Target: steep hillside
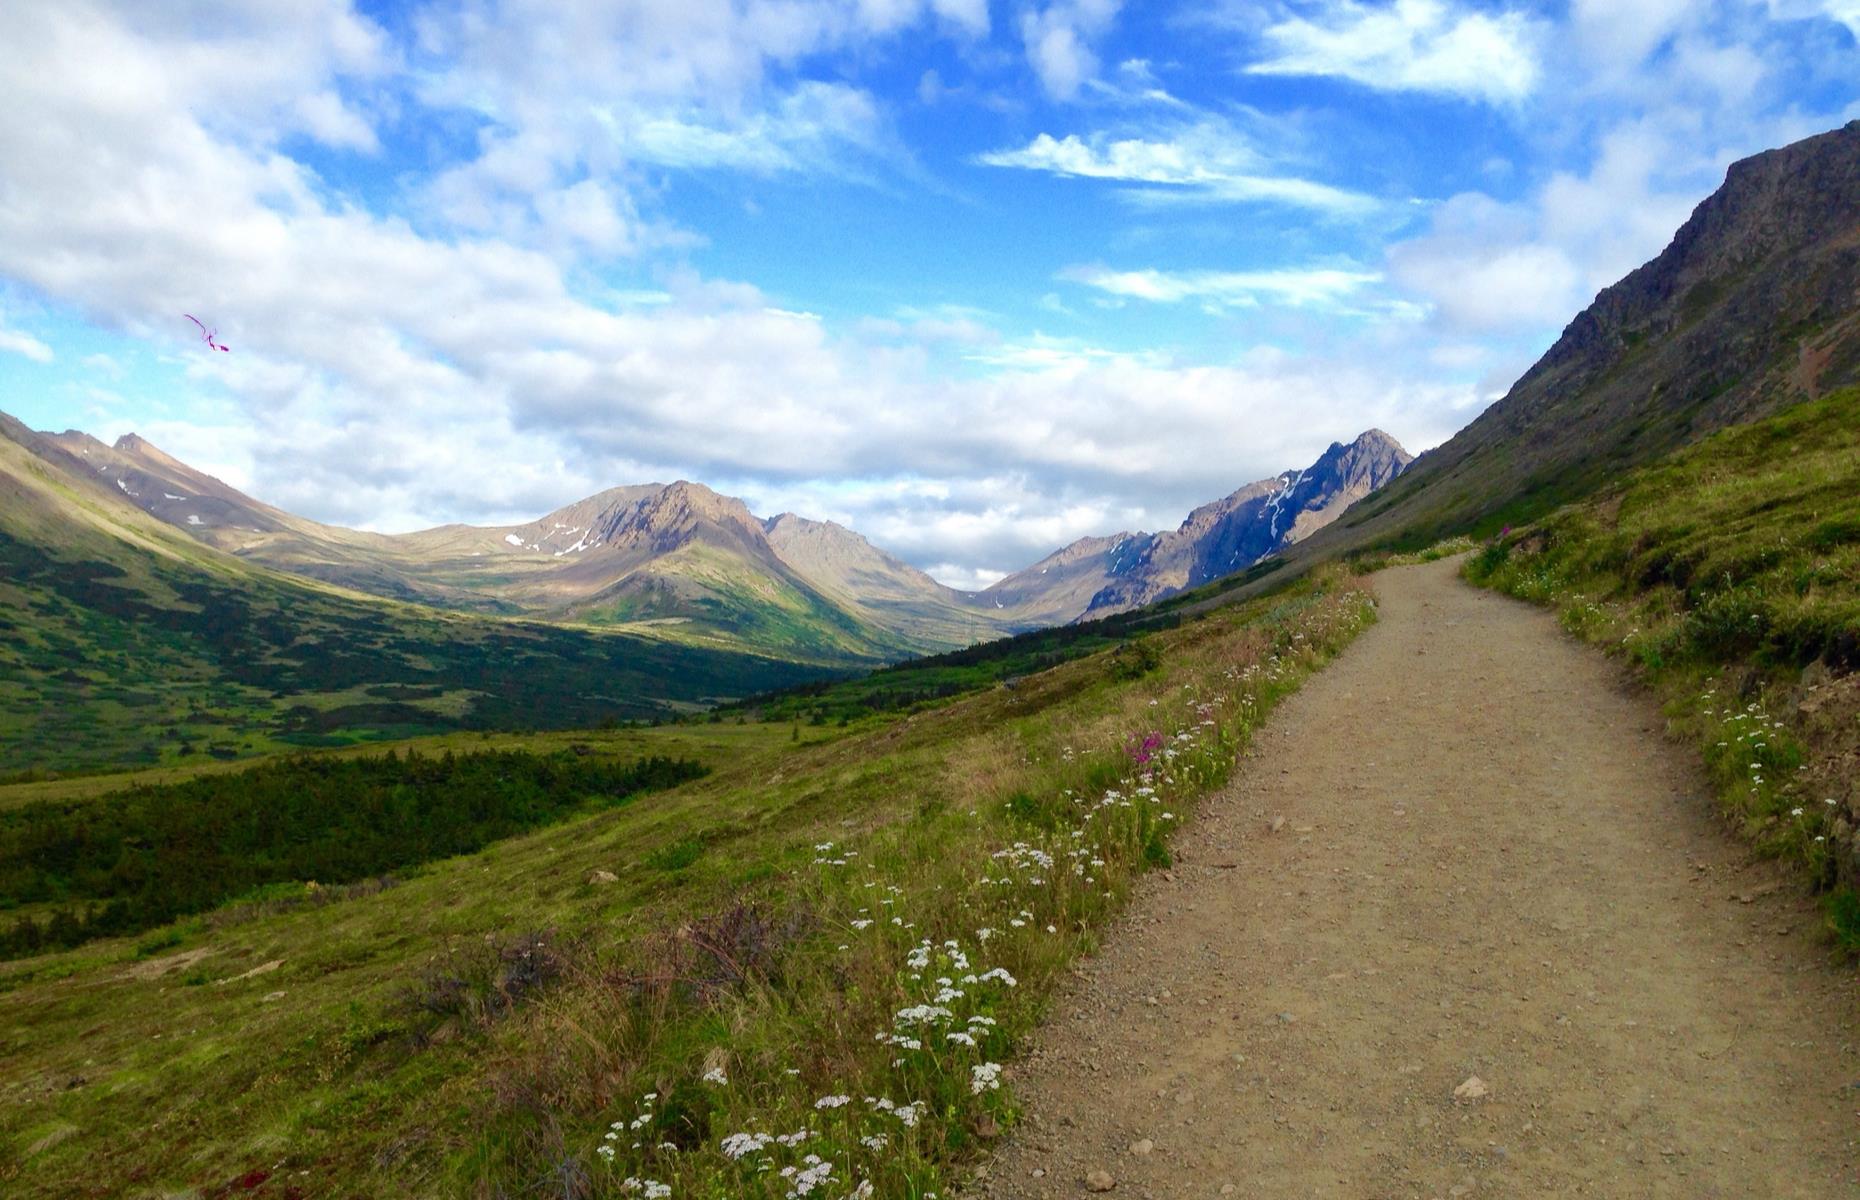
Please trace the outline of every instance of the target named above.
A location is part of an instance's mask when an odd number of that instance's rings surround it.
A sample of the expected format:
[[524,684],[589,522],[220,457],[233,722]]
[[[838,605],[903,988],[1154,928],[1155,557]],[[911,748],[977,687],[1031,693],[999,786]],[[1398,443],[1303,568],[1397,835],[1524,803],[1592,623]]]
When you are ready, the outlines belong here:
[[1860,380],[1860,120],[1843,128],[1735,163],[1718,191],[1701,203],[1661,255],[1602,292],[1504,398],[1443,446],[1421,457],[1403,478],[1306,548],[1312,554],[1396,539],[1417,544],[1482,523],[1492,528],[1536,516],[1678,446]]
[[193,541],[97,488],[78,483],[10,435],[0,443],[0,755],[8,770],[87,768],[239,756],[292,745],[324,745],[456,728],[574,728],[610,719],[649,718],[823,676],[820,667],[641,636],[438,612],[331,589],[258,567]]

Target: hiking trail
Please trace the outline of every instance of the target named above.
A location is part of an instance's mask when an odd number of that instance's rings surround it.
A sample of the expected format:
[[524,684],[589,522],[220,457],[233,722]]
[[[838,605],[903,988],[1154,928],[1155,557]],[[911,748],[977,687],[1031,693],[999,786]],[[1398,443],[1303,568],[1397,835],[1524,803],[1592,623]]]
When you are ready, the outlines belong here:
[[1694,751],[1665,738],[1661,713],[1606,657],[1566,636],[1548,613],[1462,583],[1451,560],[1374,575],[1381,620],[1270,717],[1234,780],[1181,836],[1175,868],[1151,876],[1095,957],[1055,997],[1051,1019],[1013,1075],[1027,1117],[1001,1144],[972,1193],[996,1199],[1087,1195],[1087,1178],[1126,1197],[1540,1197],[1811,1198],[1860,1196],[1860,1025],[1855,972],[1829,964],[1817,906],[1780,867],[1758,861],[1721,826]]

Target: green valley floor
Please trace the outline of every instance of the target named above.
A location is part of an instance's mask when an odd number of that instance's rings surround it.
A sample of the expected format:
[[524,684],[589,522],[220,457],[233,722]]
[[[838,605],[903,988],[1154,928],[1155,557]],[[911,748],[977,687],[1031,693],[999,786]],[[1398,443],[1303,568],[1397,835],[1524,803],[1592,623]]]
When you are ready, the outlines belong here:
[[1073,1196],[1090,1189],[1137,1197],[1830,1197],[1860,1194],[1860,1012],[1854,971],[1830,963],[1818,910],[1781,867],[1755,861],[1721,826],[1694,752],[1666,739],[1654,703],[1625,684],[1618,666],[1561,633],[1552,615],[1461,583],[1452,560],[1378,574],[1381,620],[1276,713],[1240,775],[1183,837],[1174,870],[1152,876],[1105,947],[1062,992],[1034,1053],[1011,1073],[1028,1112],[974,1186],[989,1198]]

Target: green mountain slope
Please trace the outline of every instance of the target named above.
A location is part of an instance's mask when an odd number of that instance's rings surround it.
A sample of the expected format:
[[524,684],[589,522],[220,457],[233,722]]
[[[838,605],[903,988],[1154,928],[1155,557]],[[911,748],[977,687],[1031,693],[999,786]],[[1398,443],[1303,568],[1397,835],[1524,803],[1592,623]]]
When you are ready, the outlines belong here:
[[89,768],[185,760],[201,754],[234,757],[290,745],[319,745],[460,728],[560,728],[655,716],[828,675],[824,668],[741,651],[670,641],[647,628],[612,632],[449,613],[360,596],[268,571],[202,545],[48,464],[11,436],[0,438],[0,753],[10,770]]
[[256,564],[356,591],[444,608],[560,621],[655,621],[658,637],[812,662],[878,663],[922,652],[960,648],[1017,628],[1005,615],[966,608],[960,595],[876,549],[850,530],[787,515],[767,522],[755,517],[741,501],[688,481],[611,488],[521,525],[489,527],[451,525],[407,534],[387,535],[324,525],[263,503],[128,434],[111,446],[80,432],[37,434],[0,413],[7,435],[66,476],[77,489],[139,510],[197,540]]

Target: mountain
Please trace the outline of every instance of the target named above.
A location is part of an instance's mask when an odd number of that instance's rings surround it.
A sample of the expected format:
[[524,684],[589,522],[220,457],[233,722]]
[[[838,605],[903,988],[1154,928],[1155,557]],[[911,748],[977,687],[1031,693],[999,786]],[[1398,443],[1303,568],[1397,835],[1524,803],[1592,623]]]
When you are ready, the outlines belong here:
[[1860,381],[1860,120],[1845,127],[1734,163],[1721,187],[1698,206],[1662,253],[1599,294],[1507,395],[1445,444],[1420,458],[1399,481],[1303,548],[1301,557],[1383,542],[1425,543],[1451,532],[1529,520],[1685,443]]
[[[169,763],[450,730],[586,727],[605,720],[660,717],[832,674],[821,666],[733,649],[678,643],[644,630],[614,632],[437,610],[361,594],[266,568],[190,537],[143,511],[145,477],[124,474],[114,458],[75,474],[65,463],[101,458],[97,447],[68,437],[49,438],[0,416],[0,756],[9,771]],[[200,508],[205,526],[208,490],[190,476]]]
[[914,639],[923,650],[959,647],[1047,623],[1023,611],[994,614],[976,609],[972,595],[940,584],[930,576],[875,546],[859,534],[836,523],[816,521],[785,512],[763,523],[770,545],[779,558],[822,593],[871,624]]
[[1192,512],[1177,530],[1161,533],[1123,533],[1110,538],[1083,538],[1031,568],[1008,577],[979,595],[979,602],[1056,618],[1049,623],[1128,610],[1239,571],[1301,540],[1336,520],[1347,508],[1400,475],[1414,459],[1387,433],[1370,429],[1348,444],[1334,443],[1311,466],[1253,483]]
[[[384,535],[324,525],[264,504],[180,462],[133,433],[109,446],[83,433],[35,434],[12,422],[40,458],[216,548],[257,564],[367,593],[447,608],[610,626],[652,627],[655,637],[753,650],[807,663],[874,662],[972,644],[1013,629],[1007,621],[960,605],[952,592],[834,525],[851,549],[809,556],[818,579],[788,562],[770,538],[779,531],[791,552],[804,558],[813,539],[788,535],[794,523],[762,522],[739,501],[689,481],[611,488],[524,524],[493,527],[454,525],[402,535]],[[865,587],[887,572],[892,581],[864,601],[856,599],[831,565],[863,556],[881,566],[856,573]]]
[[384,535],[324,525],[272,507],[180,462],[133,433],[110,445],[77,431],[41,436],[12,421],[17,440],[77,481],[251,563],[371,594],[445,608],[631,629],[687,643],[744,649],[820,664],[876,662],[949,649],[1141,604],[1241,568],[1302,538],[1400,471],[1409,458],[1389,436],[1372,430],[1348,446],[1335,445],[1313,466],[1256,483],[1193,513],[1180,529],[1166,534],[1129,533],[1083,539],[977,594],[950,589],[840,525],[786,513],[764,520],[738,500],[689,481],[610,488],[524,524],[488,527],[450,525],[408,534]]
[[1003,612],[1017,612],[1039,625],[1063,624],[1083,616],[1106,584],[1131,568],[1155,534],[1125,532],[1105,537],[1088,537],[1077,540],[1030,567],[1006,577],[973,596],[971,603]]

